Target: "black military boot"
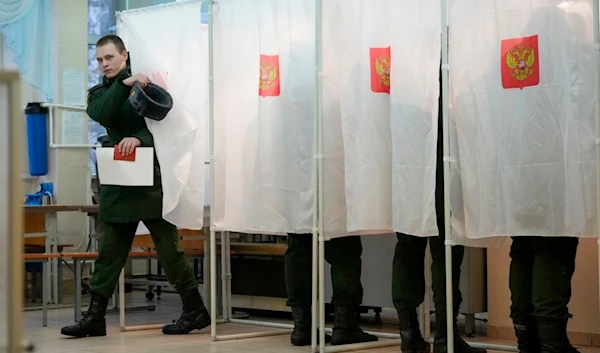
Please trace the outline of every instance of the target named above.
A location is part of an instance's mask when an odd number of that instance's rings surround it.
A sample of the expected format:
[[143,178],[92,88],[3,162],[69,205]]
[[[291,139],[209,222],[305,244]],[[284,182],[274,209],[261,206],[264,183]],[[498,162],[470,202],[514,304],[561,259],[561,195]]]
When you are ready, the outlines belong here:
[[[434,353],[447,353],[448,349],[447,322],[445,313],[436,313],[436,334],[434,340]],[[480,348],[475,348],[468,345],[461,337],[458,333],[457,322],[456,318],[454,318],[454,353],[487,353],[487,350]]]
[[[291,308],[294,321],[294,329],[291,335],[291,344],[297,346],[307,346],[311,344],[311,321],[312,315],[310,307],[301,307],[295,306]],[[331,340],[331,336],[326,334],[325,339],[326,343],[329,343]],[[317,337],[317,343],[318,341],[318,336]]]
[[68,336],[79,338],[88,337],[106,336],[106,322],[105,320],[106,310],[108,303],[108,298],[103,297],[98,295],[92,294],[89,307],[87,312],[81,320],[72,326],[66,326],[61,329],[61,334]]
[[567,335],[567,319],[552,319],[538,318],[537,321],[538,330],[541,344],[541,353],[579,353],[579,351],[571,345]]
[[198,289],[196,288],[180,293],[180,294],[183,305],[183,311],[181,316],[176,323],[163,326],[163,333],[168,335],[187,334],[196,329],[200,330],[210,325],[211,321],[210,315],[204,305]]
[[513,318],[513,323],[518,343],[518,348],[520,353],[541,353],[541,345],[538,331],[537,324],[534,318],[530,317],[528,318]]
[[334,306],[334,324],[333,333],[331,341],[331,345],[342,345],[378,341],[377,337],[366,333],[361,330],[356,323],[356,315],[357,311],[347,307]]
[[423,338],[419,326],[416,309],[406,309],[398,312],[400,330],[401,340],[401,349],[402,353],[430,353],[430,345]]

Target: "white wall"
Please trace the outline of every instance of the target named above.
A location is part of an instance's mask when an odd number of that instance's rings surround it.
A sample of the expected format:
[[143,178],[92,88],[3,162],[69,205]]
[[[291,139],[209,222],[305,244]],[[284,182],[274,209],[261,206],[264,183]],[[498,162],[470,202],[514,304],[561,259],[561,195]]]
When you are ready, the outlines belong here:
[[[63,103],[62,81],[64,69],[75,69],[84,71],[84,80],[81,84],[83,89],[87,90],[87,65],[88,57],[87,53],[88,11],[87,1],[57,0],[53,2],[51,26],[53,30],[53,44],[51,48],[55,56],[56,68],[54,72],[55,81],[56,103]],[[88,149],[61,149],[50,151],[50,168],[55,187],[57,203],[71,205],[87,204],[88,186],[89,182]],[[80,245],[83,236],[88,236],[83,233],[87,219],[86,215],[79,213],[64,213],[59,215],[59,239],[62,244]],[[56,115],[54,137],[60,142],[61,120],[61,115],[59,110]],[[84,118],[84,129],[87,133],[87,117]]]
[[[55,0],[51,9],[51,16],[52,38],[51,50],[54,57],[54,68],[56,103],[62,103],[62,69],[69,68],[83,70],[87,81],[87,1]],[[54,183],[56,204],[85,204],[87,200],[87,188],[89,175],[87,150],[49,150],[49,172],[47,176],[39,178],[30,177],[28,171],[26,124],[23,117],[23,134],[24,158],[22,166],[25,193],[34,192],[37,185],[41,182],[46,181]],[[75,213],[65,214],[59,214],[59,243],[64,244],[79,244],[83,234],[83,228],[87,219],[86,215]],[[21,88],[21,99],[23,108],[28,102],[38,102],[43,100],[42,93],[22,81]],[[13,53],[4,47],[4,40],[0,38],[0,69],[18,71],[18,67],[12,62]],[[60,114],[56,114],[55,137],[60,140]],[[82,89],[87,89],[87,82],[84,80]],[[83,128],[87,131],[87,118]]]

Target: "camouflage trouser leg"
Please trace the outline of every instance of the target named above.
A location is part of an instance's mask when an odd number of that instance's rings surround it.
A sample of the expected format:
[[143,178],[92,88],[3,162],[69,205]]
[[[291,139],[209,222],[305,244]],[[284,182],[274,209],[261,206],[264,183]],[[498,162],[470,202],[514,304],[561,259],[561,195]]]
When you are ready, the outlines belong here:
[[[121,271],[127,260],[139,221],[131,223],[104,223],[103,235],[100,242],[99,255],[96,261],[90,291],[93,293],[105,297],[110,297],[114,292]],[[197,283],[194,277],[192,269],[187,260],[179,243],[177,228],[163,219],[143,220],[143,222],[150,232],[154,242],[160,263],[166,274],[170,284],[172,284],[179,293],[197,287]]]

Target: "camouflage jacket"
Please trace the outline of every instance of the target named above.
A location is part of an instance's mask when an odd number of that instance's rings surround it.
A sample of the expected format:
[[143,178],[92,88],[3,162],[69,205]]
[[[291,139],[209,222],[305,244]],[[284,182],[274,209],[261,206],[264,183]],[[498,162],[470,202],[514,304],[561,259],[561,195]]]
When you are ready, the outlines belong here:
[[[117,145],[124,137],[136,137],[142,142],[141,147],[154,147],[153,138],[147,127],[144,117],[137,115],[130,105],[128,99],[131,88],[123,84],[123,80],[130,76],[129,69],[125,69],[112,79],[103,78],[103,82],[88,90],[88,99],[87,114],[107,129],[110,142],[110,145]],[[160,167],[155,155],[154,178],[154,185],[149,187],[102,185],[100,192],[100,219],[106,222],[125,223],[162,217],[162,189]]]

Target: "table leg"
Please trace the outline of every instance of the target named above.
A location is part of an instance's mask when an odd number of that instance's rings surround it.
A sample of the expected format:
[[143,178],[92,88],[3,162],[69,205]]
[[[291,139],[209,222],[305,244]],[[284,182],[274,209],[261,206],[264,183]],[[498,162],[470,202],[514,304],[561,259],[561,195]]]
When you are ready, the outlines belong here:
[[210,270],[209,243],[209,239],[204,239],[204,246],[203,269],[203,295],[206,308],[211,308],[210,299],[211,301],[210,294]]
[[81,285],[81,266],[80,259],[74,259],[74,265],[73,269],[74,273],[74,319],[77,323],[81,318],[81,314],[82,310],[81,305],[81,290],[82,292]]
[[47,320],[48,302],[48,293],[49,293],[47,285],[48,283],[48,278],[46,275],[48,271],[48,262],[49,261],[45,260],[42,263],[42,273],[43,271],[42,280],[42,306],[43,318],[42,316],[43,327],[47,327],[47,323],[48,319]]
[[45,283],[43,285],[46,293],[46,297],[42,300],[48,305],[51,301],[51,291],[52,287],[51,286],[52,282],[51,267],[51,263],[52,265],[51,259],[48,259],[43,261],[44,267],[43,265],[44,279]]
[[[45,277],[43,281],[44,290],[46,291],[47,295],[46,299],[42,299],[49,303],[51,299],[50,297],[51,295],[52,282],[51,267],[51,259],[46,259],[48,260],[44,260],[43,265],[47,264],[49,266],[43,266],[43,276]],[[46,234],[45,245],[45,253],[50,254],[52,251],[51,239]]]
[[59,304],[63,304],[63,266],[62,259],[58,259],[58,268],[57,272],[58,278],[58,288],[57,286],[58,291],[58,295],[57,300]]
[[[50,253],[58,253],[58,247],[57,249],[58,239],[58,229],[57,212],[48,212],[46,215],[48,239],[50,243]],[[58,259],[52,259],[51,271],[52,279],[51,285],[52,291],[51,296],[53,304],[59,304],[58,295],[58,288],[59,284],[58,271]]]

